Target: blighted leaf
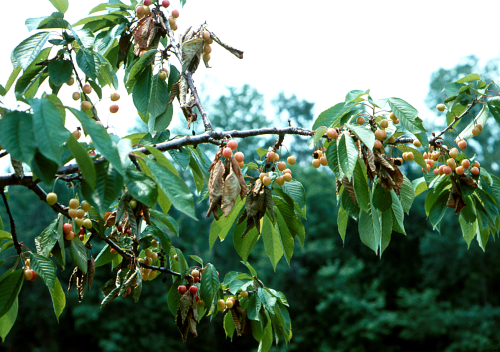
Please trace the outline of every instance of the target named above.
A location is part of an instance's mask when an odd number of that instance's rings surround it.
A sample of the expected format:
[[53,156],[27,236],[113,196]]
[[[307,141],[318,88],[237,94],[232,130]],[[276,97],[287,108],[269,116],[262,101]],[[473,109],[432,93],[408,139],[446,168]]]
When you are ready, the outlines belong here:
[[234,205],[237,197],[240,194],[241,188],[238,178],[233,171],[232,164],[230,164],[230,171],[229,175],[225,178],[224,184],[221,209],[226,217],[228,216]]
[[179,306],[177,311],[176,322],[177,326],[181,333],[184,344],[187,340],[188,333],[190,330],[194,337],[198,336],[196,331],[197,317],[197,306],[195,298],[189,291],[182,295],[179,301]]
[[231,161],[234,174],[237,176],[241,188],[240,195],[241,199],[243,200],[245,198],[248,191],[248,188],[244,179],[244,175],[242,173],[238,163],[235,158],[232,158]]
[[95,272],[95,263],[94,259],[92,255],[90,255],[90,259],[88,259],[88,290],[90,291],[92,285]]
[[224,48],[230,52],[238,58],[241,59],[243,58],[243,51],[236,49],[229,45],[223,42],[212,32],[210,32],[211,36],[212,39]]
[[194,32],[191,30],[185,35],[181,44],[182,66],[181,72],[183,73],[187,71],[194,72],[198,67],[203,49],[204,42],[202,36],[202,31]]
[[221,205],[222,200],[223,186],[224,184],[223,179],[224,169],[225,171],[224,165],[222,161],[218,161],[215,165],[215,167],[211,170],[208,187],[209,195],[209,208],[206,215],[207,219],[209,217],[211,212],[214,214],[214,218],[217,220],[219,219],[217,215],[218,207],[216,206]]
[[266,201],[265,188],[261,180],[257,179],[254,183],[252,188],[248,192],[245,204],[245,208],[243,212],[237,222],[238,225],[243,222],[247,217],[247,225],[244,231],[241,236],[242,237],[249,232],[252,228],[256,227],[260,235],[260,220],[264,215],[266,211]]

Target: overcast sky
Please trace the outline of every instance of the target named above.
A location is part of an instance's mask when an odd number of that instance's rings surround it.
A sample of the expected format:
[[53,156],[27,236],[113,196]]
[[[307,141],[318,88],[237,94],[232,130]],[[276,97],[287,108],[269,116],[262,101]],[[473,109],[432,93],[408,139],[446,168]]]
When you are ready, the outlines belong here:
[[[416,107],[424,119],[431,113],[423,105],[428,89],[430,74],[439,67],[453,67],[463,56],[475,54],[485,61],[499,55],[499,46],[492,38],[495,33],[487,29],[498,20],[500,5],[498,1],[482,1],[480,6],[471,6],[471,1],[364,1],[288,1],[188,0],[184,8],[180,8],[178,0],[172,0],[172,7],[180,10],[179,33],[191,25],[197,26],[207,20],[210,29],[224,41],[245,52],[243,60],[239,60],[215,44],[210,69],[202,67],[195,74],[196,83],[205,82],[205,91],[213,97],[223,93],[226,86],[240,86],[247,83],[255,87],[270,100],[281,91],[315,103],[316,114],[343,100],[346,93],[353,89],[370,89],[374,99],[396,96],[406,100]],[[3,53],[0,57],[0,83],[5,84],[12,69],[9,56],[13,48],[29,34],[24,24],[25,18],[49,15],[54,9],[48,0],[24,0],[22,6],[3,16],[0,25],[2,35]],[[133,121],[136,115],[130,100],[127,104],[122,98],[119,114],[110,116],[109,124],[119,128],[117,133],[123,136],[126,131],[123,121]],[[71,0],[66,19],[73,24],[101,1],[86,0]],[[68,102],[74,89],[69,87],[61,92],[63,101]],[[101,108],[107,109],[108,101],[101,104]]]

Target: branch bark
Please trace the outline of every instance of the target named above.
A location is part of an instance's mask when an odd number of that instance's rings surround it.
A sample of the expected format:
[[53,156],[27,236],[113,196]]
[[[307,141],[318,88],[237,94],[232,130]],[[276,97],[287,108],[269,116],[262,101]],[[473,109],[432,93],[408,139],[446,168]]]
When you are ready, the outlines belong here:
[[22,254],[22,250],[21,245],[18,240],[15,227],[15,223],[9,207],[7,199],[5,195],[4,188],[0,188],[0,192],[10,220],[11,233],[15,248],[19,256],[20,255]]

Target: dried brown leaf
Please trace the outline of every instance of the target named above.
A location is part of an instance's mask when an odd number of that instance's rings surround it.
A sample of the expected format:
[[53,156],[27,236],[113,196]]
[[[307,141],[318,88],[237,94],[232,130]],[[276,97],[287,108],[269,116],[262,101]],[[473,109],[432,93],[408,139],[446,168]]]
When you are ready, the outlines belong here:
[[455,209],[455,215],[458,215],[461,211],[466,205],[466,204],[463,199],[461,190],[460,189],[454,177],[450,177],[451,182],[452,186],[448,200],[446,206]]
[[238,58],[241,59],[243,58],[243,51],[236,49],[229,45],[223,42],[212,32],[210,32],[212,39],[224,48],[230,52]]
[[[233,171],[237,177],[241,188],[240,195],[241,201],[245,198],[248,191],[248,187],[247,186],[243,175],[241,171],[241,169],[238,163],[235,158],[231,159]],[[218,149],[221,150],[223,149]]]
[[85,274],[80,270],[77,271],[76,284],[78,296],[78,300],[80,304],[83,300],[83,298],[86,286],[87,279],[87,275]]
[[348,176],[344,176],[342,180],[342,184],[344,185],[344,188],[348,193],[352,200],[353,200],[354,204],[357,204],[357,200],[354,189],[353,184],[347,177]]
[[68,295],[70,291],[73,286],[75,285],[77,278],[78,267],[75,267],[70,277],[69,281],[68,290],[67,288],[67,293]]
[[187,341],[188,332],[191,331],[195,338],[197,335],[196,327],[197,321],[197,307],[195,298],[189,291],[182,295],[179,301],[179,307],[177,311],[176,322],[183,339],[183,343]]
[[151,36],[154,31],[154,21],[152,16],[148,16],[142,18],[137,24],[137,26],[133,29],[132,34],[135,42],[134,47],[134,54],[139,57],[141,50],[146,50],[149,48],[148,44]]
[[242,335],[242,326],[240,322],[239,316],[237,311],[234,307],[230,309],[229,310],[236,329],[237,335],[240,336]]
[[230,165],[230,173],[226,178],[224,183],[221,208],[225,216],[227,217],[234,206],[236,200],[241,191],[241,187],[238,178],[234,172],[231,163]]
[[90,259],[88,259],[88,291],[90,291],[95,273],[95,263],[94,259],[92,255],[90,255]]
[[175,98],[178,98],[179,102],[180,100],[180,81],[172,85],[171,91],[169,97],[168,106],[172,105],[173,102]]
[[211,172],[208,185],[209,197],[209,208],[206,215],[207,219],[212,211],[215,219],[218,220],[217,212],[218,210],[218,205],[221,205],[223,192],[224,183],[223,179],[224,169],[224,164],[220,160]]
[[109,212],[104,215],[105,224],[103,225],[106,227],[111,227],[115,225],[116,217],[116,210],[111,213]]

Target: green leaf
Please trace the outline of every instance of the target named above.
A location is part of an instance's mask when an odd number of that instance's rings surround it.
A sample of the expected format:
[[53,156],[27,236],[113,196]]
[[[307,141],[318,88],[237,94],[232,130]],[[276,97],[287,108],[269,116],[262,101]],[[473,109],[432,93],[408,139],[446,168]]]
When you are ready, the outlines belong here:
[[177,224],[174,219],[167,215],[159,211],[157,211],[153,209],[149,209],[149,211],[150,215],[161,221],[164,224],[177,235],[179,234],[179,229]]
[[16,298],[10,309],[2,316],[0,318],[0,337],[2,338],[2,342],[5,342],[6,337],[10,331],[14,324],[17,318],[18,310],[18,299],[16,296]]
[[96,172],[94,164],[87,151],[76,139],[73,134],[70,134],[69,138],[66,144],[78,164],[84,179],[91,188],[95,190],[96,182]]
[[500,124],[500,97],[496,96],[498,97],[494,97],[487,100],[487,104],[489,109],[489,111],[492,115],[497,123]]
[[16,83],[15,88],[15,93],[18,100],[23,99],[20,97],[25,96],[26,98],[30,98],[34,97],[43,78],[46,73],[47,67],[45,66],[38,66],[31,70],[26,70]]
[[179,268],[179,272],[181,276],[181,278],[184,278],[186,274],[189,274],[189,267],[181,250],[177,248],[174,249],[178,257]]
[[[54,28],[67,29],[69,24],[64,18],[63,14],[59,12],[54,12],[49,16],[34,18],[30,18],[26,19],[25,24],[29,31],[37,29],[50,29]],[[54,45],[54,41],[58,41],[57,45],[61,45],[66,42],[60,39],[53,39],[48,42]]]
[[357,104],[354,102],[350,102],[344,105],[344,103],[339,103],[332,107],[322,112],[315,121],[312,127],[313,131],[314,130],[321,126],[328,126],[337,127],[336,124],[343,116]]
[[[58,228],[60,219],[58,218],[53,221],[39,236],[35,238],[35,244],[37,249],[37,253],[45,257],[48,257],[54,246],[58,241]],[[62,232],[61,235],[62,237]]]
[[241,197],[237,197],[235,203],[231,212],[227,217],[222,217],[218,220],[214,219],[211,225],[209,235],[209,239],[210,248],[211,250],[218,237],[221,241],[223,241],[236,220],[239,215],[241,210],[246,203],[239,198]]
[[[129,89],[134,87],[134,86],[141,75],[143,73],[144,69],[151,68],[151,65],[158,50],[154,49],[146,52],[138,59],[132,67],[129,74],[127,78],[126,85]],[[152,75],[152,71],[150,71],[149,75]],[[170,67],[173,68],[172,64]],[[170,78],[169,83],[170,85]],[[171,74],[172,76],[172,71]]]
[[412,181],[412,185],[414,190],[414,195],[415,197],[427,190],[427,184],[424,177],[421,177]]
[[460,79],[454,82],[459,83],[464,83],[475,80],[481,80],[480,75],[472,73],[471,73]]
[[85,181],[82,185],[82,192],[84,196],[99,213],[103,216],[105,212],[107,212],[110,206],[116,199],[122,189],[124,180],[122,175],[120,175],[116,169],[107,161],[103,161],[95,164],[96,179],[95,190],[93,192],[91,188]]
[[139,171],[131,169],[127,169],[125,172],[125,184],[130,193],[132,197],[151,208],[153,208],[156,204],[158,196],[157,186],[154,180],[150,178],[143,173]]
[[87,273],[87,269],[88,263],[86,250],[82,242],[79,238],[76,237],[71,240],[70,250],[70,254],[73,261],[76,266],[85,274]]
[[24,278],[22,269],[14,271],[9,271],[3,274],[0,278],[0,317],[8,313],[11,308],[16,300],[21,289],[23,282]]
[[90,51],[85,48],[81,48],[76,55],[76,60],[79,67],[85,74],[89,79],[95,80],[97,77],[96,65],[95,58],[92,51]]
[[253,294],[248,298],[249,302],[247,310],[247,315],[249,319],[254,320],[259,320],[259,313],[262,306],[258,295],[254,294]]
[[285,259],[290,267],[290,261],[292,257],[293,253],[294,245],[294,240],[288,228],[287,223],[283,217],[277,206],[275,206],[274,209],[277,221],[277,227],[283,251],[285,255]]
[[377,183],[373,188],[372,201],[372,205],[376,208],[383,212],[384,211],[390,208],[392,204],[392,198],[390,192],[386,191],[381,185]]
[[345,239],[346,231],[348,220],[349,215],[347,211],[345,211],[343,207],[339,207],[338,209],[338,213],[337,224],[339,233],[342,239],[344,246],[345,244]]
[[484,104],[482,109],[481,110],[469,125],[462,130],[458,137],[462,139],[466,139],[474,137],[472,133],[472,131],[478,123],[482,126],[484,126],[489,116],[489,109],[487,104]]
[[259,344],[258,351],[259,352],[267,352],[271,350],[273,340],[272,329],[272,324],[268,323],[265,328],[264,331],[263,337]]
[[28,99],[29,102],[33,111],[33,129],[38,148],[43,156],[57,164],[60,162],[63,144],[69,139],[70,133],[64,126],[63,120],[59,110],[52,102],[47,99]]
[[304,218],[306,218],[306,200],[305,191],[303,185],[299,181],[293,180],[288,182],[281,186],[282,190],[292,198],[294,202],[295,208],[300,215]]
[[51,295],[54,310],[58,323],[59,321],[59,317],[62,312],[64,309],[66,303],[65,294],[58,279],[56,278],[55,277],[54,286],[51,290],[49,287],[49,291]]
[[337,180],[341,181],[344,175],[341,169],[338,157],[338,148],[337,141],[333,141],[328,147],[325,154],[327,159],[328,165],[333,172]]
[[388,246],[390,242],[393,226],[393,216],[392,211],[393,210],[389,209],[380,214],[381,233],[380,252],[379,256],[381,257],[383,252]]
[[422,120],[418,116],[418,111],[413,107],[405,101],[399,98],[389,98],[388,101],[390,108],[391,106],[392,111],[401,122],[404,127],[410,132],[416,134],[421,133],[426,131],[422,124]]
[[324,126],[320,126],[322,127],[318,127],[315,131],[313,137],[312,136],[308,142],[308,144],[311,150],[313,150],[316,145],[326,132],[328,128]]
[[49,0],[53,5],[59,12],[64,13],[66,12],[69,6],[69,4],[68,0]]
[[368,149],[373,149],[375,140],[375,136],[373,132],[369,129],[365,127],[353,125],[351,124],[347,124],[346,127],[358,137]]
[[358,157],[358,151],[356,146],[354,142],[351,137],[346,134],[343,134],[338,144],[338,156],[341,168],[345,176],[350,180],[352,176]]
[[193,196],[186,184],[179,176],[163,165],[149,159],[145,159],[146,163],[150,169],[151,172],[161,190],[162,190],[177,209],[193,219],[197,220],[194,210],[194,205]]
[[372,205],[369,212],[361,211],[358,224],[358,230],[361,241],[375,252],[375,254],[378,254],[378,250],[381,242],[381,234],[382,230],[378,215],[378,211]]
[[104,127],[100,125],[94,120],[90,118],[82,111],[67,107],[77,118],[91,137],[94,144],[98,150],[113,166],[120,174],[124,174],[122,167],[120,156],[115,143],[111,138]]
[[[161,115],[166,111],[169,98],[169,94],[167,90],[168,88],[167,83],[159,78],[158,74],[153,76],[152,81],[151,93],[149,101],[148,110],[152,116],[153,115],[156,118]],[[153,133],[149,132],[153,135]]]
[[169,290],[167,297],[167,301],[168,307],[173,316],[175,317],[177,316],[177,312],[179,305],[179,301],[181,297],[181,296],[178,291],[178,286],[181,285],[183,279],[179,277],[176,277],[175,280]]
[[358,206],[363,210],[368,211],[370,200],[370,191],[368,186],[366,172],[366,168],[363,161],[358,157],[357,160],[354,171],[353,177],[354,185],[354,189],[357,201]]
[[203,271],[203,274],[201,280],[200,294],[202,299],[208,307],[210,306],[214,306],[217,304],[218,296],[218,292],[220,284],[216,269],[212,264],[208,264]]
[[152,85],[152,80],[153,76],[151,67],[147,67],[137,78],[137,82],[134,86],[132,94],[133,101],[136,108],[143,116],[147,117]]
[[228,314],[225,314],[223,322],[224,331],[225,331],[227,337],[228,337],[232,340],[235,328],[235,325],[232,316],[230,312],[226,313]]
[[404,222],[404,208],[394,190],[391,190],[392,203],[392,207],[391,207],[394,218],[396,221],[398,230],[404,234],[407,234],[405,233]]
[[31,63],[36,59],[50,35],[50,32],[39,32],[22,41],[13,51],[12,56],[18,65],[25,71]]
[[476,235],[477,223],[478,222],[474,222],[472,225],[468,223],[467,222],[462,215],[461,213],[459,216],[459,221],[462,231],[464,240],[467,242],[468,249],[470,248],[470,244]]
[[244,262],[246,262],[250,253],[260,237],[259,233],[255,227],[251,230],[243,237],[240,236],[244,231],[246,227],[247,221],[245,221],[240,224],[235,226],[233,233],[233,242],[235,249],[240,256]]
[[106,244],[95,259],[95,267],[99,267],[109,263],[119,254],[116,253],[112,253],[110,252],[111,248],[108,244]]
[[261,232],[263,239],[265,251],[270,259],[273,266],[275,273],[277,264],[283,255],[283,249],[278,231],[273,224],[269,218],[266,213],[264,218],[263,225]]
[[168,235],[159,229],[155,224],[151,224],[146,227],[144,231],[146,233],[148,233],[154,236],[160,243],[163,249],[167,252],[170,250],[171,246],[171,241]]
[[157,117],[153,117],[151,114],[148,123],[149,131],[153,131],[155,133],[164,131],[170,124],[172,120],[173,114],[173,105],[169,105],[166,109],[161,115]]
[[194,255],[189,255],[189,257],[198,263],[202,266],[203,266],[203,262],[202,258],[198,257],[200,256]]
[[[412,182],[404,175],[403,174],[404,179],[403,180],[403,184],[401,185],[400,196],[400,201],[404,211],[405,212],[409,215],[409,212],[413,203],[416,193],[414,190]],[[424,186],[426,187],[425,181],[423,181]]]
[[169,150],[168,152],[169,154],[172,158],[182,169],[186,170],[190,163],[191,159],[190,153],[189,153],[182,147],[178,149],[180,150],[174,149],[176,150]]
[[42,277],[45,283],[50,290],[54,288],[55,281],[57,280],[56,275],[56,265],[49,259],[43,256],[38,254],[32,253],[30,257],[31,266],[34,271]]
[[4,148],[9,151],[13,158],[17,159],[27,164],[30,164],[34,156],[36,148],[36,144],[34,140],[33,123],[32,115],[27,113],[15,110],[6,114],[0,119],[0,144]]
[[266,288],[259,288],[258,291],[258,295],[261,302],[264,306],[267,311],[273,312],[277,301],[277,298]]
[[73,66],[69,60],[63,60],[57,59],[59,60],[51,60],[48,65],[48,72],[51,80],[56,86],[60,86],[69,81],[72,75]]

